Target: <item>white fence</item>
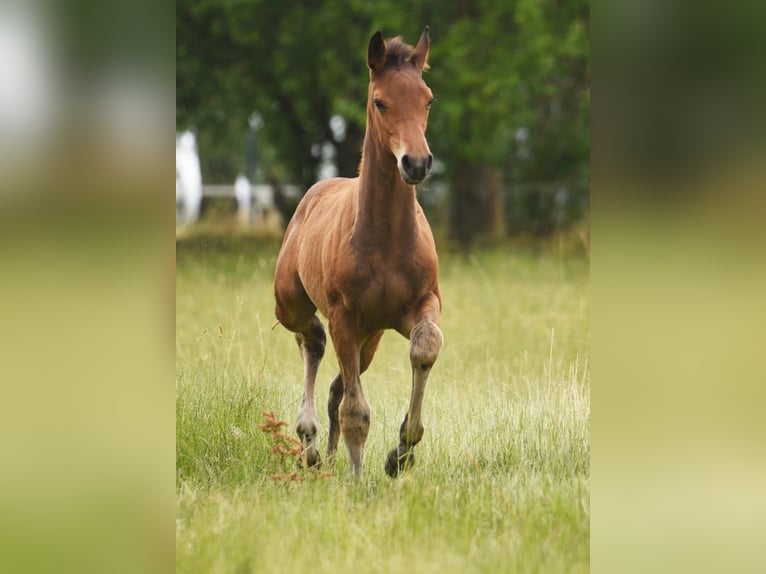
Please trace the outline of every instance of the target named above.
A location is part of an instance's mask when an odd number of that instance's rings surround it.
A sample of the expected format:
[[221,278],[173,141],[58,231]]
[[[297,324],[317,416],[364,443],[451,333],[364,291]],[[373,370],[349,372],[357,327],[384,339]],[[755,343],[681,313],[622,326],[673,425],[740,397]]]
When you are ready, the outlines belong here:
[[[192,223],[198,219],[203,198],[235,198],[237,205],[237,216],[241,223],[247,225],[256,224],[264,220],[268,213],[275,209],[273,187],[267,184],[252,184],[241,175],[233,185],[221,184],[209,184],[201,185],[200,193],[183,194],[183,182],[177,181],[177,224]],[[300,196],[301,190],[299,186],[291,185],[285,185],[280,189],[283,193],[297,200]],[[181,189],[179,193],[179,184]]]

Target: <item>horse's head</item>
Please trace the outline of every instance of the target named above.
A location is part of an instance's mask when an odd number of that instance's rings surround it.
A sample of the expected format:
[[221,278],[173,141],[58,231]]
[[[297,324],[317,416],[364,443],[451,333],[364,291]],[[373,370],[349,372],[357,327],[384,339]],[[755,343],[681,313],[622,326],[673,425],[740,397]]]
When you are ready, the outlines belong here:
[[425,135],[430,105],[434,98],[431,91],[422,79],[422,71],[426,69],[429,50],[429,30],[426,26],[415,48],[406,44],[398,37],[385,42],[380,31],[371,38],[368,49],[368,66],[370,70],[370,80],[367,106],[368,126],[382,147],[389,150],[396,159],[400,174],[405,183],[413,185],[424,180],[430,172],[433,159]]

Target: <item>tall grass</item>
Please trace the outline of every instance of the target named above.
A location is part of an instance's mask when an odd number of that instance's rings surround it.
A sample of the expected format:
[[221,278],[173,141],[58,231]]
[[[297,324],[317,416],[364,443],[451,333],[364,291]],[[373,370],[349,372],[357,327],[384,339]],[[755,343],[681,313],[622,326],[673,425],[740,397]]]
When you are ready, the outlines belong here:
[[[431,375],[424,405],[425,437],[416,450],[416,466],[399,479],[391,480],[383,472],[384,455],[395,445],[411,391],[407,340],[388,332],[362,383],[373,413],[361,480],[351,480],[343,443],[331,478],[298,482],[274,481],[270,475],[281,470],[268,436],[258,428],[264,410],[273,410],[293,428],[302,395],[302,364],[292,335],[274,323],[271,279],[277,250],[275,244],[243,240],[220,244],[194,240],[179,244],[177,270],[177,563],[178,572],[290,572],[309,567],[312,572],[587,572],[589,559],[589,486],[590,478],[587,266],[583,260],[500,248],[470,256],[442,256],[441,282],[445,304],[442,325],[446,343]],[[318,404],[326,404],[328,384],[338,371],[330,344],[319,372]],[[322,449],[326,443],[327,419],[324,407],[320,411]]]

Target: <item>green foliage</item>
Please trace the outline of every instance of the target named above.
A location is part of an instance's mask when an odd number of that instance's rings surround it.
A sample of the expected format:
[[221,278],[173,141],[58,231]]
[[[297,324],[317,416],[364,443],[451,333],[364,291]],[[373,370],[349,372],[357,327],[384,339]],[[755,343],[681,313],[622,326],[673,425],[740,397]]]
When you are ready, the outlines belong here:
[[[373,364],[361,379],[373,413],[361,481],[350,480],[347,453],[341,443],[333,477],[297,483],[274,481],[270,475],[282,471],[272,452],[269,437],[258,428],[265,409],[290,422],[285,432],[292,433],[302,394],[302,364],[292,334],[273,324],[272,275],[277,245],[241,240],[233,245],[202,240],[179,244],[177,262],[176,394],[177,398],[177,567],[179,572],[354,571],[395,572],[410,569],[433,572],[587,572],[589,559],[589,502],[590,474],[587,267],[581,258],[562,259],[555,251],[534,256],[523,249],[480,251],[468,257],[442,255],[441,280],[445,303],[442,325],[446,343],[431,375],[424,405],[425,438],[416,450],[417,463],[406,476],[391,481],[382,470],[387,451],[395,445],[411,386],[407,341],[395,333],[386,334]],[[339,366],[329,345],[318,376],[317,402],[325,404],[329,385]],[[326,446],[328,423],[324,408],[320,408],[320,447]]]
[[[368,25],[353,25],[354,10],[344,10],[342,3],[328,3],[318,11],[313,2],[299,1],[283,4],[253,0],[236,2],[211,1],[200,3],[182,1],[177,4],[178,24],[177,127],[194,126],[200,133],[202,162],[212,177],[234,178],[237,169],[242,170],[241,153],[250,115],[256,111],[263,117],[263,127],[258,135],[262,146],[273,150],[271,163],[264,167],[268,178],[307,185],[314,180],[317,159],[311,154],[312,145],[331,139],[329,118],[339,111],[349,111],[348,102],[364,102],[366,84],[363,48],[370,32]],[[358,113],[349,115],[350,120],[364,123]]]
[[[374,31],[380,29],[388,36],[399,34],[414,43],[425,23],[431,25],[433,69],[426,78],[437,96],[429,128],[429,141],[436,156],[445,162],[450,180],[466,165],[492,165],[507,183],[530,181],[561,181],[587,195],[589,154],[588,4],[586,0],[512,0],[508,2],[454,0],[407,2],[324,1],[321,5],[305,0],[277,3],[260,0],[208,0],[201,2],[179,0],[177,7],[177,128],[195,127],[199,133],[204,179],[232,181],[244,166],[243,150],[250,115],[257,111],[264,120],[258,135],[263,177],[276,182],[309,185],[315,180],[319,159],[311,148],[326,141],[335,145],[346,176],[356,167],[364,128],[367,75],[365,60],[367,42]],[[335,142],[328,121],[337,113],[349,122],[349,142]],[[522,145],[516,140],[519,128],[528,130],[529,140]]]

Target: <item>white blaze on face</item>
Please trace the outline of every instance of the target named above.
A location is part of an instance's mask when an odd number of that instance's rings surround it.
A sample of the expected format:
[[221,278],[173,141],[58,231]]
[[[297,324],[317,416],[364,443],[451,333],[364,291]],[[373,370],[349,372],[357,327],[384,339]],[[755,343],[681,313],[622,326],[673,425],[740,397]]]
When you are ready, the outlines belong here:
[[[418,170],[422,169],[422,162],[428,160],[426,159],[432,156],[427,142],[423,135],[422,146],[417,146],[420,151],[415,152],[406,146],[400,144],[393,152],[396,158],[398,169],[403,180],[408,183],[416,183],[423,178],[418,177],[412,181],[409,180],[412,173],[412,165],[416,165]],[[410,163],[409,167],[406,167],[403,158],[407,157]],[[429,167],[428,163],[425,168],[425,175],[427,176],[429,171]]]
[[406,155],[407,151],[403,146],[399,146],[394,154],[397,160],[397,166],[401,174],[403,172],[402,159],[403,156]]

